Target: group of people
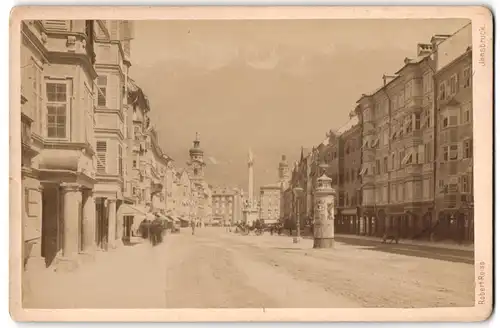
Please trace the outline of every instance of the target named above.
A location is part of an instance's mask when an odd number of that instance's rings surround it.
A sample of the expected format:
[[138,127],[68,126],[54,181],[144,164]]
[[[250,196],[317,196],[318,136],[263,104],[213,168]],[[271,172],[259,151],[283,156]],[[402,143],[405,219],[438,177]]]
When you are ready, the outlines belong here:
[[163,241],[163,237],[165,229],[163,222],[158,216],[152,221],[145,219],[140,223],[139,230],[140,235],[144,239],[148,239],[154,247],[159,244]]

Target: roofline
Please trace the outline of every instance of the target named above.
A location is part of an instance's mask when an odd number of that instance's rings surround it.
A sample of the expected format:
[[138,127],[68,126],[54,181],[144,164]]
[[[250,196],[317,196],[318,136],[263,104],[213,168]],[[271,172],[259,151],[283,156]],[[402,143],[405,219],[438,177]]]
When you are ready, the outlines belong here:
[[448,70],[451,66],[455,64],[459,61],[463,59],[469,55],[469,54],[472,55],[472,48],[473,47],[469,46],[466,51],[446,65],[440,69],[436,71],[435,76],[439,76],[440,74],[444,73],[444,71]]

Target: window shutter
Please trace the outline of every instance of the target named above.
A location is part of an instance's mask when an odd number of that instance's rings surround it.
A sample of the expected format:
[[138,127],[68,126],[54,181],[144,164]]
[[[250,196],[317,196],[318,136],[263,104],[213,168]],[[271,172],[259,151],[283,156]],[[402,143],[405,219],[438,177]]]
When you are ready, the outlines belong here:
[[106,106],[110,109],[120,109],[121,107],[119,104],[118,100],[120,91],[119,89],[121,88],[120,83],[118,83],[118,76],[114,75],[110,75],[108,78],[108,86],[107,90],[108,94],[108,106]]
[[98,141],[96,142],[97,162],[97,168],[98,172],[105,173],[106,173],[107,169],[106,158],[107,160],[107,145],[106,141]]

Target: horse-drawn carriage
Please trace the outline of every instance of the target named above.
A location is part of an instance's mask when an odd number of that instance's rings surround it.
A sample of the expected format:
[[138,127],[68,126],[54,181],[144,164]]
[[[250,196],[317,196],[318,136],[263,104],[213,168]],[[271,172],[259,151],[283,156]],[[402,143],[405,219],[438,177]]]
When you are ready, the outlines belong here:
[[235,233],[239,233],[243,235],[248,235],[252,233],[256,235],[261,235],[266,232],[268,232],[272,235],[276,233],[276,234],[281,235],[284,226],[280,223],[265,223],[264,220],[255,220],[252,224],[242,223],[241,222],[236,224]]

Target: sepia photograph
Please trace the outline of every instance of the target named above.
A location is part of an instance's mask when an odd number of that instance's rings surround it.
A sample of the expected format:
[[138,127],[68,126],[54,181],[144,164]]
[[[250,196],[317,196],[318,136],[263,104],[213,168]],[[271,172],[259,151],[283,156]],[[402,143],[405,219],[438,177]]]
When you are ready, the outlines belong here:
[[54,321],[90,320],[119,321],[249,321],[428,320],[485,321],[492,312],[492,230],[492,15],[483,7],[412,7],[336,8],[248,8],[18,7],[11,13],[11,260],[11,314],[15,320]]

